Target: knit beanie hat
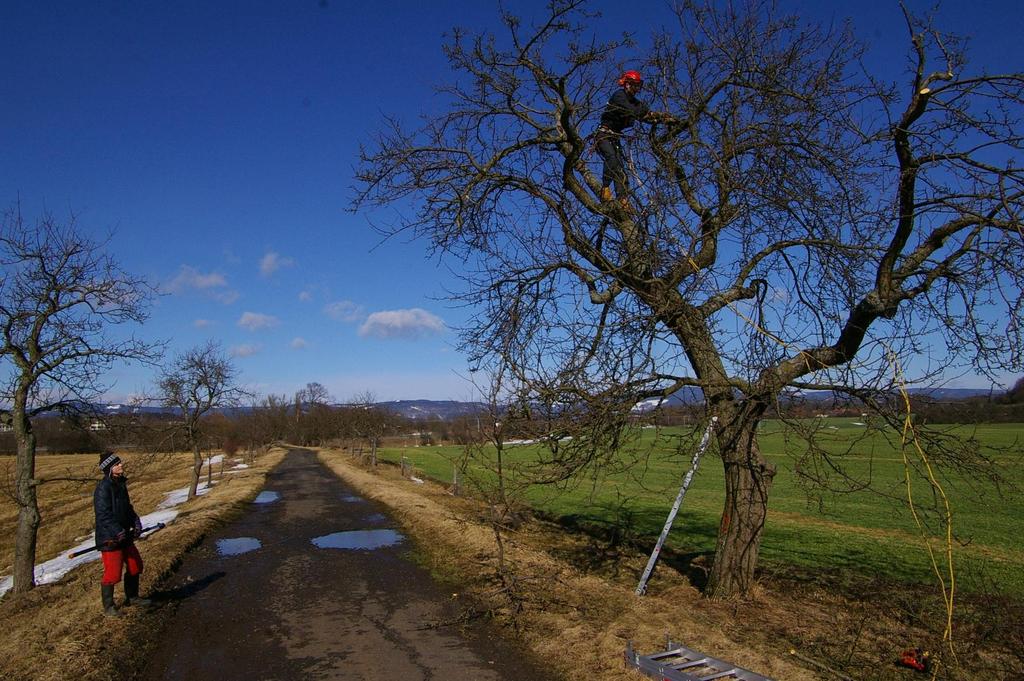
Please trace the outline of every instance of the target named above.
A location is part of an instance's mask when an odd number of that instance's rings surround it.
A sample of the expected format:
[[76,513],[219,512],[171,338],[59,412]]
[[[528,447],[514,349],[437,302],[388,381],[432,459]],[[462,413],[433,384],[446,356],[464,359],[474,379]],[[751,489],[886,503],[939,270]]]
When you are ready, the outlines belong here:
[[109,450],[101,453],[99,466],[104,474],[108,474],[111,467],[121,462],[121,459],[112,451]]

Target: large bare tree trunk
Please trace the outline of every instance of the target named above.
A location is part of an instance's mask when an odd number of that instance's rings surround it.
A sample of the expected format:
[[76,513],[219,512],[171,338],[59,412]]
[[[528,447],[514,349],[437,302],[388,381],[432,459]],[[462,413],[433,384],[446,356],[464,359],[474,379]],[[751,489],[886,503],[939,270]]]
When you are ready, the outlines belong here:
[[741,422],[738,426],[726,429],[719,439],[724,469],[726,494],[714,561],[704,595],[714,598],[720,598],[747,592],[753,583],[766,517],[770,489],[776,468],[762,456],[755,439],[758,420],[740,416]]
[[37,533],[40,522],[35,481],[35,467],[36,439],[30,420],[25,413],[27,396],[18,394],[15,398],[12,414],[12,420],[17,446],[15,485],[16,501],[19,509],[15,540],[15,554],[13,568],[13,592],[22,593],[34,588],[34,567],[36,555]]
[[691,350],[690,357],[700,376],[710,387],[704,390],[705,400],[709,407],[709,415],[718,417],[717,440],[719,452],[723,462],[726,493],[714,560],[704,592],[705,596],[717,599],[746,593],[753,583],[767,512],[770,488],[776,468],[762,456],[756,440],[758,426],[770,400],[763,395],[776,395],[777,389],[770,385],[761,396],[750,396],[741,400],[736,399],[720,356],[715,348],[711,332],[704,322],[689,316],[679,316],[677,320],[677,334]]

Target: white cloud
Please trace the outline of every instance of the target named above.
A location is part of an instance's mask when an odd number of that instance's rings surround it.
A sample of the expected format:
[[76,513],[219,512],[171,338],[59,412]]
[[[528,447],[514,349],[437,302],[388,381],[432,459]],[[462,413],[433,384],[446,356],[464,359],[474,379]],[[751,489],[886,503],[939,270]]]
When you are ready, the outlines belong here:
[[433,314],[419,308],[404,310],[397,310],[376,312],[370,315],[359,330],[359,335],[364,337],[413,339],[445,332],[446,327],[442,319]]
[[250,312],[247,311],[242,314],[237,323],[238,326],[245,328],[251,331],[274,327],[278,325],[279,321],[276,317],[266,314]]
[[282,257],[277,252],[269,251],[261,258],[259,266],[260,274],[265,277],[268,277],[282,267],[292,266],[294,262],[293,258]]
[[206,319],[196,319],[193,323],[194,327],[199,329],[206,328],[212,325],[214,323],[210,320]]
[[300,301],[305,302],[312,300],[312,292],[305,290],[299,293],[298,298]]
[[222,274],[214,272],[203,274],[193,267],[186,265],[182,265],[178,274],[168,285],[168,289],[174,293],[179,293],[189,289],[196,289],[203,290],[213,288],[223,287],[227,285],[226,280]]
[[307,347],[308,343],[305,339],[300,337],[296,337],[291,341],[290,346],[294,349],[299,349]]
[[325,305],[323,309],[325,314],[329,317],[336,320],[346,322],[354,322],[359,320],[365,315],[363,307],[347,300],[330,303]]
[[216,272],[204,273],[188,265],[182,265],[177,275],[167,285],[167,290],[172,293],[179,294],[192,290],[200,291],[213,298],[225,304],[230,304],[237,300],[240,294],[236,290],[226,289],[228,285],[225,276]]
[[241,344],[243,345],[232,346],[230,349],[230,354],[234,357],[244,358],[252,356],[260,352],[262,346],[251,344]]
[[228,290],[214,295],[213,297],[220,302],[226,305],[235,302],[240,296],[239,292],[234,290]]

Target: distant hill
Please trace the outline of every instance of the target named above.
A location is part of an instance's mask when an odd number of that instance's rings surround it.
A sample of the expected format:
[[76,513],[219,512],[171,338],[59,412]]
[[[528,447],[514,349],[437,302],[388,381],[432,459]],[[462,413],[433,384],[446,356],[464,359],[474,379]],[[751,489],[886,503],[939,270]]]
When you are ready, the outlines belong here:
[[[909,388],[907,392],[912,396],[927,397],[939,401],[955,401],[982,396],[990,396],[995,397],[1003,394],[1003,391],[994,391],[986,389],[956,388],[934,388],[923,387],[919,388]],[[832,400],[836,395],[830,391],[807,391],[796,395],[790,395],[790,397],[813,401]]]
[[[985,389],[955,388],[912,388],[907,391],[913,396],[926,397],[938,402],[954,402],[980,396],[987,396],[998,397],[1004,392]],[[652,410],[660,406],[666,407],[684,405],[693,405],[703,403],[703,395],[699,389],[692,387],[686,387],[668,397],[664,400],[647,400],[636,405],[634,411],[642,413]],[[836,399],[836,395],[830,391],[804,391],[799,393],[790,393],[782,397],[782,402],[791,401],[826,402]],[[848,398],[841,396],[840,401]]]
[[422,400],[397,400],[395,401],[376,403],[376,406],[385,408],[403,417],[413,420],[442,420],[447,421],[458,417],[476,414],[486,411],[486,406],[482,403],[472,402]]
[[[421,400],[397,400],[393,401],[374,403],[376,407],[385,408],[403,417],[415,420],[427,420],[434,419],[449,420],[460,416],[478,413],[485,410],[485,404],[472,402]],[[142,406],[127,404],[96,404],[86,408],[79,408],[84,412],[104,416],[136,414],[172,414],[173,410],[160,406]],[[252,410],[251,406],[223,409],[214,409],[215,413],[235,414],[246,413]],[[336,404],[335,407],[350,407],[355,406],[350,404]]]
[[909,394],[929,397],[936,400],[945,401],[956,401],[974,397],[987,396],[995,397],[1002,396],[1006,392],[1001,390],[958,388],[917,388],[909,390]]

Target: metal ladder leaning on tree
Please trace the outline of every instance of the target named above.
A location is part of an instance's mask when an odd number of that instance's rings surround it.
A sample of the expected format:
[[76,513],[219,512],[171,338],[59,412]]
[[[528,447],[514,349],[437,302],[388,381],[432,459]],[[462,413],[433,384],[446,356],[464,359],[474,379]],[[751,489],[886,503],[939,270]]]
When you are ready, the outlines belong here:
[[692,458],[691,465],[685,476],[681,487],[669,514],[663,529],[635,591],[636,595],[641,596],[645,593],[647,584],[682,502],[699,464],[701,458],[709,443],[712,430],[719,417],[712,417]]

